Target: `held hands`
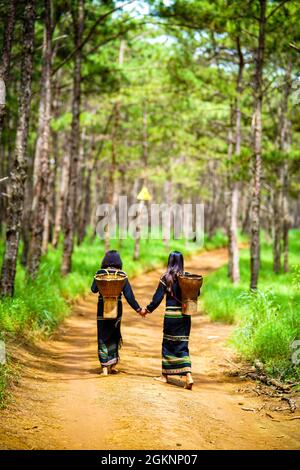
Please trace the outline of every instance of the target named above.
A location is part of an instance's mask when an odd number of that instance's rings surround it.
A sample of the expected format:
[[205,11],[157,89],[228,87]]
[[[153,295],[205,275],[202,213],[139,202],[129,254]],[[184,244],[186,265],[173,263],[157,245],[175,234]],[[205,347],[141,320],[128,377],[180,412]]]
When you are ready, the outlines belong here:
[[139,313],[142,318],[145,318],[148,313],[149,313],[146,308],[142,308],[140,312]]

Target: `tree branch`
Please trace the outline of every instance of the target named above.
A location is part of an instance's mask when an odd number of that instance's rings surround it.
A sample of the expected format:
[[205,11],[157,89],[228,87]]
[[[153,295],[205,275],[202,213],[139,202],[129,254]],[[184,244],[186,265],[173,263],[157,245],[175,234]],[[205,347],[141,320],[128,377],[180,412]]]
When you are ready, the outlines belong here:
[[82,49],[92,37],[98,25],[106,18],[115,12],[130,4],[134,2],[136,0],[128,0],[128,1],[116,8],[112,9],[99,17],[90,29],[87,35],[83,40],[80,45],[71,51],[66,57],[54,70],[52,74],[53,75],[55,75],[60,68],[64,65],[75,55],[77,51]]
[[300,47],[292,43],[290,43],[289,46],[295,50],[300,53]]
[[269,18],[275,14],[277,10],[281,8],[285,4],[291,0],[281,0],[283,1],[279,3],[270,13],[266,18],[267,22],[269,19]]

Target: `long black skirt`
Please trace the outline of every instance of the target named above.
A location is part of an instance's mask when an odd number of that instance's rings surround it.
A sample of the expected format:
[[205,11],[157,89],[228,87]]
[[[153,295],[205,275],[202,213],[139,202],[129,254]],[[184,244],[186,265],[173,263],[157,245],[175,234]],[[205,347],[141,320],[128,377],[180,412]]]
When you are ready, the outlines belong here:
[[97,322],[98,350],[98,354],[99,360],[102,366],[106,367],[115,364],[119,361],[119,351],[122,341],[121,330],[122,308],[122,303],[120,299],[118,302],[118,317],[115,319],[107,319],[103,318],[103,300],[100,296],[98,303]]
[[185,375],[191,371],[191,362],[189,352],[189,340],[191,325],[191,317],[182,313],[181,309],[177,307],[167,307],[164,318],[163,340],[162,347],[162,373],[166,375]]

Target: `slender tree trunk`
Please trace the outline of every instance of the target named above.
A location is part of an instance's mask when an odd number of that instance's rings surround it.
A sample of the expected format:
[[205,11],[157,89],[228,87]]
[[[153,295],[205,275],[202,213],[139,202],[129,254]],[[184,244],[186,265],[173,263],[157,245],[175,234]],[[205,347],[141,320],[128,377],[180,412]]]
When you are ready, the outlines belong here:
[[47,191],[48,197],[46,208],[45,217],[43,225],[42,253],[43,254],[47,253],[48,249],[49,240],[51,239],[51,230],[53,222],[54,205],[55,201],[54,197],[51,196],[55,193],[55,166],[50,161],[49,168],[48,183],[48,187]]
[[16,140],[16,144],[13,167],[10,177],[9,198],[5,248],[1,276],[1,294],[12,296],[14,291],[14,284],[19,243],[25,188],[25,184],[27,173],[26,154],[28,135],[31,97],[31,91],[33,64],[34,36],[35,10],[35,1],[28,0],[24,8],[23,31],[23,53],[19,105],[19,113]]
[[[229,264],[231,265],[230,276],[233,283],[238,283],[240,279],[239,264],[238,232],[238,217],[239,195],[239,183],[234,179],[232,183],[230,202],[230,215],[229,238]],[[240,39],[241,38],[237,37],[237,50],[239,58],[239,68],[237,78],[236,90],[237,94],[236,101],[236,114],[235,137],[235,153],[236,157],[240,157],[241,151],[241,103],[242,85],[244,64],[244,60],[241,48]]]
[[98,234],[96,232],[98,220],[97,212],[98,206],[105,198],[105,192],[104,188],[106,188],[107,184],[107,179],[103,176],[102,171],[103,171],[102,164],[101,160],[96,159],[94,168],[95,170],[94,192],[93,193],[93,209],[91,219],[91,224],[93,228],[94,235]]
[[3,44],[1,61],[0,68],[0,138],[2,131],[4,118],[5,114],[6,94],[6,88],[8,83],[10,67],[11,51],[16,15],[16,9],[18,0],[10,0],[9,11],[7,21],[5,25],[4,32]]
[[284,159],[280,172],[281,190],[280,200],[281,208],[281,229],[283,249],[283,266],[284,272],[288,272],[289,268],[288,255],[288,249],[289,219],[288,192],[289,187],[288,168],[288,159],[287,155],[290,145],[290,134],[289,130],[290,126],[287,115],[288,111],[288,102],[291,89],[291,72],[292,64],[289,60],[285,75],[285,85],[283,91],[279,123],[279,148],[283,155]]
[[57,167],[59,159],[59,147],[58,136],[56,132],[53,132],[52,137],[52,154],[53,158],[50,159],[49,172],[48,186],[49,188],[48,192],[51,196],[48,201],[47,205],[49,212],[49,226],[48,239],[48,243],[52,243],[54,230],[54,225],[56,210],[56,191],[57,171]]
[[261,166],[262,118],[263,88],[263,73],[264,61],[265,39],[266,17],[266,0],[259,0],[260,9],[259,22],[259,31],[258,44],[256,52],[254,83],[254,110],[252,120],[253,156],[252,194],[251,221],[250,261],[251,273],[250,288],[255,291],[257,288],[260,266],[260,216],[261,194],[261,174],[262,170]]
[[245,202],[243,215],[242,222],[242,233],[245,234],[249,234],[250,217],[251,211],[251,201],[252,187],[251,189],[247,188],[247,192],[245,195]]
[[81,233],[81,241],[83,241],[86,234],[86,230],[88,225],[90,221],[91,211],[91,187],[92,173],[92,169],[88,168],[86,177],[85,182],[85,188],[84,195],[85,193],[83,208],[82,228]]
[[90,220],[91,212],[90,214],[91,196],[91,189],[92,173],[94,164],[95,156],[95,146],[94,139],[93,137],[90,149],[90,154],[91,156],[88,161],[86,170],[86,174],[83,173],[82,191],[83,195],[81,206],[80,210],[81,210],[79,227],[78,228],[78,243],[82,243],[86,234],[86,230]]
[[[103,180],[102,172],[103,170],[101,167],[100,157],[104,146],[104,140],[101,140],[99,149],[95,154],[94,158],[91,172],[96,174],[94,186],[93,197],[93,201],[92,205],[93,209],[91,213],[91,224],[95,232],[97,221],[97,209],[98,205],[103,198],[102,194],[106,192],[104,188],[107,186]],[[103,134],[106,136],[108,133],[111,122],[113,118],[113,110],[107,120]]]
[[[120,115],[120,102],[116,102],[114,109],[114,114],[112,126],[111,145],[111,160],[109,168],[108,182],[108,186],[106,194],[107,201],[106,202],[112,206],[115,202],[116,194],[116,181],[117,159],[117,148],[119,127]],[[105,229],[105,251],[108,251],[110,248],[110,228],[108,223]]]
[[211,200],[209,204],[208,211],[208,238],[211,239],[216,231],[218,227],[219,221],[218,214],[219,210],[220,192],[220,182],[217,173],[217,162],[212,160],[209,164],[209,176],[211,183],[210,182],[211,190]]
[[81,73],[82,51],[80,47],[83,38],[84,18],[84,0],[78,0],[73,20],[74,24],[74,33],[76,52],[74,62],[73,90],[72,111],[72,120],[70,146],[70,155],[69,188],[66,211],[66,218],[64,230],[64,239],[63,256],[61,270],[62,275],[67,275],[71,270],[71,265],[74,242],[74,234],[77,221],[76,206],[76,197],[77,193],[76,189],[78,170],[78,162],[80,146],[80,116],[81,94]]
[[[231,217],[232,207],[231,209],[232,201],[232,194],[231,167],[228,173],[227,171],[227,188],[225,200],[226,208],[226,223],[228,242],[228,277],[232,279],[232,258],[230,248],[231,250],[231,229],[230,231],[231,223]],[[232,120],[232,110],[230,110],[230,123],[227,140],[228,142],[228,147],[227,154],[229,163],[232,159],[233,151],[233,143]]]
[[40,111],[42,114],[39,121],[39,136],[37,141],[36,156],[36,160],[34,164],[34,188],[32,208],[32,213],[31,234],[27,268],[29,276],[33,278],[37,276],[42,250],[44,222],[46,218],[47,209],[48,189],[49,160],[50,148],[50,138],[51,134],[50,130],[51,112],[51,82],[52,60],[52,36],[51,13],[51,0],[44,0],[45,14],[45,19],[43,49],[43,65],[41,89],[41,100]]
[[[172,159],[170,159],[169,163],[169,167],[167,173],[167,178],[164,184],[164,196],[165,200],[162,202],[166,202],[168,207],[170,208],[173,204],[174,198],[174,189],[171,169],[172,167]],[[172,217],[170,213],[169,216],[167,220],[166,221],[167,226],[166,227],[166,233],[162,232],[163,238],[163,242],[166,249],[167,250],[171,249],[170,248],[170,237],[172,236],[171,231],[171,230]]]
[[280,171],[278,167],[276,172],[277,176],[277,183],[274,189],[273,200],[273,260],[273,268],[275,273],[279,273],[281,270],[281,255],[282,221],[282,217],[281,210],[282,206],[281,199],[281,189],[279,186],[278,182],[280,182]]
[[22,266],[27,267],[29,249],[30,241],[30,229],[31,211],[33,195],[33,180],[32,176],[33,172],[33,163],[32,158],[28,158],[27,163],[27,175],[25,185],[25,193],[23,206],[21,228],[21,235],[23,244],[22,249],[21,260]]
[[86,139],[86,135],[85,128],[83,128],[81,136],[81,142],[79,154],[78,168],[77,187],[77,207],[76,212],[78,215],[77,225],[76,229],[77,235],[77,244],[79,245],[83,240],[85,231],[84,222],[83,220],[85,216],[84,212],[85,190],[87,168],[85,167],[87,166],[84,144],[84,142]]
[[[111,158],[111,162],[109,170],[109,185],[107,193],[107,204],[113,205],[115,201],[116,195],[116,180],[117,158],[117,147],[119,130],[120,120],[120,112],[121,104],[119,100],[115,104],[113,113],[113,120],[112,139],[111,143],[112,147]],[[124,62],[125,46],[125,41],[121,40],[120,44],[118,62],[119,67],[122,67]],[[110,248],[110,228],[108,223],[105,230],[105,249],[107,252]]]
[[[57,182],[58,168],[60,164],[60,140],[58,131],[51,129],[51,157],[49,161],[48,190],[50,197],[47,201],[47,210],[49,213],[49,218],[48,234],[43,237],[43,246],[42,250],[43,254],[46,242],[45,238],[47,238],[47,250],[48,248],[48,243],[53,244],[54,233],[57,203]],[[60,69],[55,77],[52,76],[52,109],[51,114],[54,119],[59,118],[61,110],[60,85],[61,73],[62,69]],[[57,54],[57,41],[52,50],[52,62]],[[45,220],[44,231],[47,222]]]
[[[147,167],[148,161],[148,126],[147,107],[145,102],[143,108],[143,119],[142,142],[142,156],[143,168],[145,172]],[[140,256],[140,252],[141,230],[142,214],[145,203],[142,201],[140,201],[137,217],[136,234],[134,248],[134,252],[133,259],[138,260]],[[145,175],[142,181],[142,186],[146,185],[147,181],[147,177],[146,179]]]
[[239,194],[239,189],[238,184],[236,181],[233,185],[231,197],[231,211],[230,230],[231,234],[230,243],[231,272],[231,279],[233,283],[238,283],[240,279],[239,264],[239,258],[238,239],[237,235],[238,231],[237,220],[238,222],[238,216]]
[[141,219],[144,205],[144,201],[140,201],[139,204],[137,216],[136,230],[135,237],[134,252],[133,256],[133,260],[137,261],[140,257],[140,250],[141,230]]
[[283,266],[284,272],[289,272],[289,259],[288,255],[289,247],[289,236],[288,238],[290,222],[288,202],[288,189],[289,185],[288,176],[288,162],[286,161],[283,167],[283,178],[282,201],[283,225],[283,255],[284,259],[283,262]]
[[67,198],[69,183],[69,176],[70,160],[70,156],[66,150],[64,154],[63,154],[61,171],[60,182],[59,194],[55,216],[54,231],[52,243],[53,247],[56,248],[58,244],[59,238],[62,228],[63,216],[65,209]]

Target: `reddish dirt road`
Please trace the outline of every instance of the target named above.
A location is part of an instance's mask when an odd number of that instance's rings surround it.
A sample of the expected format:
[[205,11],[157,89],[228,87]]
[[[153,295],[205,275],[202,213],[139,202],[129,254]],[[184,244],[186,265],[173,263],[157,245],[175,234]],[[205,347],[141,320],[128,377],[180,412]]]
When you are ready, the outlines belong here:
[[[90,294],[76,306],[72,315],[61,327],[53,340],[39,343],[27,348],[16,348],[14,353],[22,365],[22,378],[13,391],[13,400],[6,409],[0,412],[0,449],[300,449],[299,419],[291,420],[288,412],[266,413],[268,402],[253,392],[254,384],[231,378],[224,374],[232,362],[232,352],[227,346],[227,340],[232,330],[230,326],[213,323],[200,314],[193,318],[190,346],[195,384],[193,391],[187,391],[177,384],[161,384],[152,379],[160,373],[163,306],[143,320],[125,305],[122,329],[124,344],[121,351],[120,374],[105,378],[100,376],[97,355],[95,314],[97,298]],[[186,270],[207,274],[226,262],[226,250],[221,249],[196,255],[187,263]],[[154,291],[162,270],[157,270],[131,280],[134,290],[141,304],[146,304]]]

